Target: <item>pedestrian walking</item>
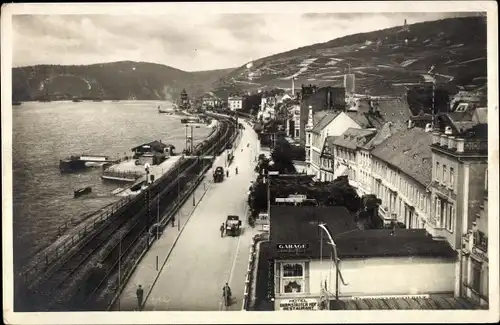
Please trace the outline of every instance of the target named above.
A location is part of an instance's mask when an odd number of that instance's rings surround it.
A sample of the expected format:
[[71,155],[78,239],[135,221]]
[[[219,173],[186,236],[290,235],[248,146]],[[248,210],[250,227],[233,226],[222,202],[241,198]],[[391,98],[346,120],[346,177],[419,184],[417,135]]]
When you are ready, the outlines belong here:
[[229,177],[229,170],[226,170],[226,177]]
[[139,310],[142,310],[143,296],[143,290],[141,285],[139,285],[137,290],[136,293],[138,302]]
[[238,167],[235,167],[235,173],[237,176],[238,172]]
[[173,228],[175,225],[175,215],[172,215],[171,220],[171,224]]
[[224,231],[224,223],[222,223],[220,227],[221,239],[223,237]]

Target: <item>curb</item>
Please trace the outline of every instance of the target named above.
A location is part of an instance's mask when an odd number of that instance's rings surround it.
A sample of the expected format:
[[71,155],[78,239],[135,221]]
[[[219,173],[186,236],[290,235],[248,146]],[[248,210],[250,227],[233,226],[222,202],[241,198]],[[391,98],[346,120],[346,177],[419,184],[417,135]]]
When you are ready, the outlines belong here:
[[[172,246],[167,255],[152,284],[145,297],[143,302],[143,306],[146,304],[147,300],[153,289],[166,263],[182,233],[185,227],[188,223],[191,217],[194,213],[205,195],[209,190],[213,182],[209,182],[209,184],[206,190],[202,195],[196,204],[193,210],[188,217],[186,221],[179,232]],[[193,192],[197,189],[195,188]],[[181,209],[182,207],[178,208]]]

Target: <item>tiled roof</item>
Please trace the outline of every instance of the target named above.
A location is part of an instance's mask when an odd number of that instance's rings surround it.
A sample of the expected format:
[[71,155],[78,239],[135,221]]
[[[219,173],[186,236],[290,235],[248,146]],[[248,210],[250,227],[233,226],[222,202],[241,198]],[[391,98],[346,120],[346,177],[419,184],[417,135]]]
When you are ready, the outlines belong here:
[[356,224],[353,220],[353,218],[345,207],[328,207],[322,206],[318,207],[306,206],[271,206],[270,213],[270,241],[277,243],[304,242],[317,242],[320,238],[318,229],[318,225],[313,221],[318,221],[326,223],[332,232],[333,236],[347,231],[358,230]]
[[313,113],[313,126],[317,124],[322,118],[328,114],[328,111],[316,111],[314,112]]
[[394,134],[398,132],[407,127],[406,123],[402,122],[386,122],[378,131],[376,135],[369,141],[365,145],[358,146],[364,149],[369,150],[378,145]]
[[[418,230],[398,229],[393,231],[389,229],[369,230],[360,230],[345,207],[321,207],[272,206],[270,213],[270,240],[272,244],[271,252],[274,257],[284,259],[301,257],[320,258],[322,245],[324,255],[327,242],[327,236],[321,233],[317,222],[325,223],[335,241],[340,258],[375,257],[401,256],[406,257],[418,256],[456,258],[456,253],[446,241],[436,241],[422,229]],[[297,243],[308,244],[309,248],[301,252],[278,252],[275,244],[285,244],[287,243]],[[323,237],[323,244],[320,243]]]
[[463,298],[445,297],[434,296],[427,298],[420,297],[416,298],[377,298],[357,299],[335,300],[330,300],[330,310],[440,310],[461,309],[466,310],[479,309],[470,302]]
[[372,102],[373,108],[370,108],[370,104],[368,100],[359,100],[358,108],[358,112],[346,112],[350,117],[363,128],[367,128],[372,127],[379,128],[386,122],[390,121],[394,123],[399,122],[406,122],[411,116],[411,112],[405,103],[399,99],[379,99],[379,100]]
[[376,130],[370,129],[363,129],[349,128],[340,136],[338,136],[334,142],[334,145],[343,147],[354,150],[359,146],[364,144],[369,141],[371,136],[373,136],[376,132]]
[[317,133],[319,133],[330,123],[339,115],[339,113],[329,112],[316,124],[315,124],[312,130],[312,132]]
[[147,143],[145,143],[131,149],[132,151],[141,147],[145,146],[149,146],[153,149],[158,150],[162,150],[165,148],[169,147],[173,147],[173,146],[169,144],[165,144],[157,140],[154,140],[154,141]]
[[412,128],[410,129],[404,129],[396,133],[381,143],[372,150],[372,155],[396,167],[426,187],[432,181],[432,155],[430,147],[432,140],[432,134],[419,128]]
[[372,124],[368,119],[364,113],[365,112],[346,112],[347,115],[353,120],[362,128],[367,128],[372,126]]

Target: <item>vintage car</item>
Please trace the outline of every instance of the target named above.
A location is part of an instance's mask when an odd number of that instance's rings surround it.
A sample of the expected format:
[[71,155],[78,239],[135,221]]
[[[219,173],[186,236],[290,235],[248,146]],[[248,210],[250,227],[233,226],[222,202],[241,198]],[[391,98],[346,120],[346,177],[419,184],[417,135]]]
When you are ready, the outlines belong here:
[[229,215],[226,220],[225,227],[225,231],[227,235],[236,236],[241,234],[241,227],[242,223],[238,216],[233,215]]
[[218,168],[217,166],[213,173],[213,182],[216,183],[222,182],[224,178],[224,170],[223,168],[219,166]]

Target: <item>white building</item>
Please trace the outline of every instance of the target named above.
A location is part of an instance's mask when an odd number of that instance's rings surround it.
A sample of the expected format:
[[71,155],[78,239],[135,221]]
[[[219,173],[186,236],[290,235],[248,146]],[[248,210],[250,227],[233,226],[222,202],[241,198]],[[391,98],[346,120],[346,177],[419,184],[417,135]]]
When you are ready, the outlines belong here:
[[[424,298],[436,294],[452,298],[454,289],[456,254],[446,241],[435,241],[422,230],[397,229],[391,236],[391,230],[358,230],[351,216],[344,207],[314,207],[272,206],[270,212],[270,242],[268,255],[273,261],[269,265],[274,283],[274,302],[275,310],[307,310],[328,309],[328,301],[337,297],[341,300],[347,300],[374,297],[378,298],[397,297],[404,299],[416,297]],[[332,249],[326,232],[319,229],[318,223],[311,222],[311,215],[321,223],[325,223],[335,241],[337,255],[340,260],[339,267],[339,277],[332,256]]]
[[364,145],[376,135],[376,129],[369,129],[349,128],[334,140],[333,144],[334,148],[334,167],[333,180],[340,176],[346,174],[349,180],[349,184],[358,190],[358,183],[363,175],[358,167],[360,160],[358,157],[358,146]]
[[239,96],[233,96],[228,98],[228,106],[231,111],[239,110],[243,108],[242,107],[243,98]]
[[432,181],[432,154],[430,146],[432,142],[432,133],[428,130],[417,128],[407,128],[396,133],[371,150],[371,163],[372,169],[371,174],[373,178],[372,187],[373,192],[382,202],[379,208],[379,215],[385,223],[398,222],[404,224],[407,229],[424,228],[430,232],[429,225],[431,210],[431,196],[430,185]]
[[340,135],[349,128],[362,128],[361,123],[352,118],[356,113],[352,114],[349,112],[316,112],[318,116],[324,115],[314,125],[312,125],[314,118],[312,111],[310,107],[309,112],[308,129],[306,129],[306,162],[308,165],[308,173],[316,176],[317,180],[324,181],[326,174],[321,175],[321,155],[325,141],[328,136],[338,136]]

